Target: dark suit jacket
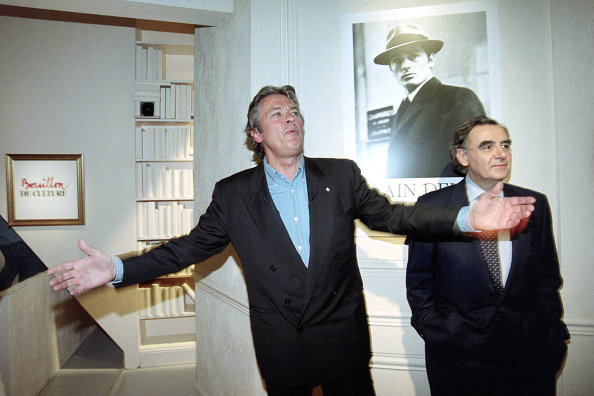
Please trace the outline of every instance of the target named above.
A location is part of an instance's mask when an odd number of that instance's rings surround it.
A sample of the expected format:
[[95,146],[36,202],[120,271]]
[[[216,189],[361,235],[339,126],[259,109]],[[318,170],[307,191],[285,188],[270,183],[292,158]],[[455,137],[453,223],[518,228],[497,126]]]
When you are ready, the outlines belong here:
[[473,91],[467,88],[442,84],[437,78],[432,77],[419,91],[405,111],[397,111],[392,132],[392,138],[388,147],[386,177],[392,178],[419,177],[461,176],[455,173],[450,163],[449,146],[453,138],[456,128],[474,116],[486,115],[484,108],[477,96]]
[[257,358],[263,378],[270,384],[293,386],[315,386],[368,366],[370,355],[370,345],[362,282],[358,267],[354,241],[355,219],[360,219],[371,228],[396,233],[427,233],[450,234],[459,208],[414,208],[390,204],[386,198],[368,187],[355,163],[348,160],[304,158],[309,198],[311,255],[307,269],[292,243],[268,190],[263,165],[243,171],[218,182],[214,190],[212,202],[189,235],[175,239],[141,256],[124,260],[124,285],[145,281],[204,260],[232,243],[243,265],[249,299],[251,325]]
[[[544,364],[543,370],[557,371],[565,354],[565,341],[569,336],[565,325],[562,321],[562,306],[558,290],[562,283],[552,229],[550,210],[546,196],[537,192],[511,185],[504,185],[505,196],[532,196],[536,198],[535,209],[524,231],[512,236],[512,263],[502,296],[498,297],[490,277],[477,240],[456,238],[446,242],[435,242],[430,239],[416,238],[410,245],[407,272],[407,297],[412,310],[412,324],[424,339],[428,366],[436,364],[451,367],[461,364],[482,347],[489,336],[495,333],[504,337],[508,355],[520,366],[527,364]],[[466,184],[464,180],[455,185],[422,196],[418,201],[433,204],[463,204],[467,203]]]

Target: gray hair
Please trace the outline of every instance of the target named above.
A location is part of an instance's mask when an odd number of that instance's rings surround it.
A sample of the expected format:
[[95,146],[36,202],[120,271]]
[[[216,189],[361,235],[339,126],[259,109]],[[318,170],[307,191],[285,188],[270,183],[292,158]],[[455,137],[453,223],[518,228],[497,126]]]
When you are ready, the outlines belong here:
[[499,126],[504,129],[507,135],[510,136],[507,127],[488,117],[480,115],[472,118],[457,128],[454,134],[454,138],[450,146],[450,154],[453,166],[455,170],[463,174],[467,174],[467,168],[459,163],[456,153],[459,149],[468,150],[468,135],[474,127],[481,125],[492,125]]
[[247,115],[247,123],[245,128],[246,140],[246,146],[254,152],[254,159],[263,159],[265,154],[263,149],[260,143],[255,142],[251,136],[251,131],[254,129],[261,132],[260,118],[261,112],[261,108],[260,103],[265,97],[276,94],[287,96],[290,100],[294,102],[303,120],[303,116],[301,112],[295,89],[290,85],[285,85],[281,87],[269,86],[264,86],[254,97],[249,106],[249,109]]

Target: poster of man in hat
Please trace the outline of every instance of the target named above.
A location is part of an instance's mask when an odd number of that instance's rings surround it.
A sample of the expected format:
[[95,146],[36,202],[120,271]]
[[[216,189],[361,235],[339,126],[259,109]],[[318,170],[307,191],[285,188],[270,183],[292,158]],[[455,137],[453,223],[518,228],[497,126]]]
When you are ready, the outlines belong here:
[[345,61],[345,85],[352,85],[352,101],[346,100],[346,125],[353,125],[352,139],[347,139],[347,150],[372,179],[383,179],[381,188],[393,194],[394,198],[402,198],[396,190],[403,190],[394,183],[407,183],[405,190],[415,197],[427,191],[418,189],[428,177],[433,185],[453,183],[460,179],[450,164],[449,145],[456,127],[478,114],[501,117],[496,10],[490,2],[473,2],[446,5],[410,8],[346,15],[343,19],[343,48],[346,55],[353,55]]

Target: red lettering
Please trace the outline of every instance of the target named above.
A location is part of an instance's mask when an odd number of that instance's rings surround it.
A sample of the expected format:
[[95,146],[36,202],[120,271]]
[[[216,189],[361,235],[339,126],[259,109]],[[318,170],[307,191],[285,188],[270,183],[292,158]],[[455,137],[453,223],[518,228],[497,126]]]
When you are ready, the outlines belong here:
[[68,186],[61,182],[54,182],[54,177],[49,177],[47,178],[43,178],[41,183],[33,182],[30,183],[26,178],[22,178],[21,183],[22,187],[26,190],[31,189],[56,189],[67,190]]

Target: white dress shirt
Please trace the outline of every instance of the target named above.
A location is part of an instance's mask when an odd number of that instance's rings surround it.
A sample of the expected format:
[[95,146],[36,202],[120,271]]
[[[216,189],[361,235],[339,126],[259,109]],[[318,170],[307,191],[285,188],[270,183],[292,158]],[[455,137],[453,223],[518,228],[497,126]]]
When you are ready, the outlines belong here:
[[[510,237],[510,229],[499,231],[498,236],[498,245],[501,269],[501,280],[504,287],[510,271],[512,258],[512,243]],[[471,204],[485,191],[473,182],[467,174],[466,179],[466,190],[468,199]],[[503,191],[498,195],[503,197]]]

